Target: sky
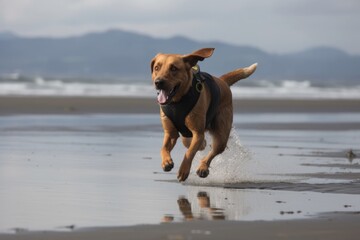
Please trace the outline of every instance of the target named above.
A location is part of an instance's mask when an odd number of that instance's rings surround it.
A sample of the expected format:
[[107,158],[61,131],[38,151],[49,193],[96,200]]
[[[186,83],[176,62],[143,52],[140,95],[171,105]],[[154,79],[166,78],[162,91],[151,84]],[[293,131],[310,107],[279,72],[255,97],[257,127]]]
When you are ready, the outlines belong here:
[[246,45],[260,48],[271,53],[288,53],[300,51],[309,48],[321,46],[335,47],[343,50],[350,54],[360,54],[360,0],[223,0],[219,1],[201,0],[61,0],[0,0],[0,32],[9,31],[25,36],[49,36],[53,37],[77,35],[95,31],[104,31],[110,29],[122,29],[157,37],[166,38],[174,36],[183,36],[202,41],[220,41],[237,45]]

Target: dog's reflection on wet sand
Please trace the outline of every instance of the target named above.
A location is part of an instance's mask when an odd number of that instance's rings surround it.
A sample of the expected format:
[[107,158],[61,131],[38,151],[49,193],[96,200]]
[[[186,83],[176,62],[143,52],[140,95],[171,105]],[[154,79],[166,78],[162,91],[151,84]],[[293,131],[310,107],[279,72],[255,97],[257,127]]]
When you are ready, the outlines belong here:
[[[180,211],[183,217],[183,221],[202,220],[225,220],[226,218],[225,214],[224,213],[224,209],[211,206],[210,199],[208,193],[203,191],[199,191],[197,195],[197,203],[200,208],[199,212],[194,212],[194,211],[191,206],[191,204],[187,198],[181,195],[177,201],[179,208]],[[174,217],[171,215],[165,215],[162,220],[162,222],[170,222],[174,221]]]

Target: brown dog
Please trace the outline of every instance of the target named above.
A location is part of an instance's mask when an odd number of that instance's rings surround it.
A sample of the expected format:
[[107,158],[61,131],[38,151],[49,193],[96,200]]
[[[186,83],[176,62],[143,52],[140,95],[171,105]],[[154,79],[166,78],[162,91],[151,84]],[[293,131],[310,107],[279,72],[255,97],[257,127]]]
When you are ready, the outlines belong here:
[[188,149],[180,166],[177,177],[179,181],[185,181],[189,174],[193,158],[198,150],[202,150],[206,147],[205,136],[205,131],[209,131],[212,136],[212,148],[208,155],[202,159],[196,173],[203,178],[208,177],[210,163],[215,156],[221,153],[225,150],[233,122],[233,117],[232,94],[229,86],[241,79],[248,77],[256,70],[257,64],[254,64],[249,67],[235,70],[217,78],[201,72],[197,71],[197,62],[209,57],[213,54],[214,48],[204,48],[187,55],[171,54],[158,54],[152,59],[151,63],[152,79],[155,87],[158,92],[158,101],[160,105],[160,115],[164,133],[163,145],[161,149],[162,167],[164,171],[169,171],[173,168],[174,164],[170,154],[181,132],[183,145]]

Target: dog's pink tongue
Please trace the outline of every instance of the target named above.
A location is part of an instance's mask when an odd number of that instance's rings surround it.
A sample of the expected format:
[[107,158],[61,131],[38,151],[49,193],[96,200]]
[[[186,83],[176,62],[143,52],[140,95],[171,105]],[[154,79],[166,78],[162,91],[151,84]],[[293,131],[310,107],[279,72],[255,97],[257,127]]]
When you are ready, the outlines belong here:
[[158,101],[160,104],[164,104],[167,100],[167,96],[165,91],[164,90],[160,90],[160,91],[157,97]]

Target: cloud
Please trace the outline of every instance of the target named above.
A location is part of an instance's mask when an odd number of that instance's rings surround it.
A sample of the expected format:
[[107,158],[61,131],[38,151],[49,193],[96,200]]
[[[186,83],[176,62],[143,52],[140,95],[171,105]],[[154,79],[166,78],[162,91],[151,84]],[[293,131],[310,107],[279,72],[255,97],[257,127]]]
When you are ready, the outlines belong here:
[[55,35],[65,35],[67,28],[70,34],[77,31],[82,32],[91,30],[87,28],[110,28],[114,26],[144,23],[144,25],[149,25],[147,23],[165,21],[170,23],[176,21],[175,16],[180,16],[177,14],[182,5],[181,1],[169,1],[165,0],[149,1],[134,0],[130,1],[104,0],[64,0],[60,1],[56,0],[16,0],[8,1],[2,0],[0,3],[0,29],[5,29],[12,30],[30,35],[44,34],[49,33]]
[[120,28],[144,33],[160,37],[169,37],[175,35],[182,35],[201,40],[218,40],[236,44],[254,45],[273,52],[283,52],[299,50],[309,47],[319,45],[337,46],[350,52],[354,51],[360,53],[360,32],[353,30],[358,28],[360,20],[360,0],[294,0],[290,1],[278,0],[257,1],[249,0],[226,0],[218,1],[198,0],[133,0],[129,1],[117,0],[5,0],[0,0],[0,30],[8,30],[27,35],[42,35],[63,36],[103,30],[111,28]]
[[305,16],[323,16],[327,15],[329,16],[336,17],[342,15],[346,15],[359,14],[360,10],[360,2],[357,0],[346,0],[342,1],[334,0],[291,0],[293,1],[288,1],[284,4],[278,4],[279,13],[286,15]]

